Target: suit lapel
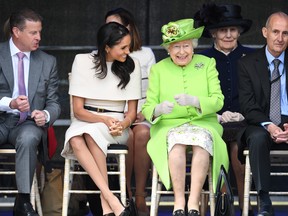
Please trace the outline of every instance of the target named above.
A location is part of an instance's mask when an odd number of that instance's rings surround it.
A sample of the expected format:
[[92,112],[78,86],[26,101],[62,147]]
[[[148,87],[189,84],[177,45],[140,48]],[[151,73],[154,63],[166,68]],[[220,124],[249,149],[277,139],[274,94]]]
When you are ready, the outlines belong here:
[[3,50],[1,50],[0,60],[2,63],[2,71],[5,77],[8,82],[9,88],[10,86],[11,96],[12,96],[14,85],[14,77],[12,61],[9,45],[9,42],[7,42],[2,46],[3,48]]
[[255,60],[256,62],[255,67],[256,65],[256,73],[258,73],[258,76],[260,80],[261,86],[263,90],[265,97],[266,101],[270,101],[270,74],[269,76],[270,71],[268,65],[269,65],[265,54],[265,47],[264,47],[256,58]]
[[287,100],[288,98],[288,49],[285,53],[284,66],[285,70],[283,71],[285,71],[286,79],[286,86]]
[[39,84],[42,71],[43,62],[41,60],[37,54],[37,51],[33,52],[31,52],[30,58],[30,64],[28,86],[29,102],[32,103],[32,99],[34,98],[38,84]]

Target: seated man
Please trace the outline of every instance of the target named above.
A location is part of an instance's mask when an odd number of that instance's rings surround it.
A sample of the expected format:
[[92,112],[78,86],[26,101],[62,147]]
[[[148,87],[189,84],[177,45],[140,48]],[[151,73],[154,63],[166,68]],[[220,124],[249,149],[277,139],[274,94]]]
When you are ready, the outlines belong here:
[[241,135],[242,146],[239,146],[239,156],[243,154],[243,148],[248,145],[252,174],[257,192],[260,199],[260,210],[257,216],[269,216],[274,215],[271,200],[269,196],[270,178],[270,152],[271,148],[278,147],[283,143],[287,148],[288,138],[288,123],[287,80],[287,68],[284,67],[288,62],[288,54],[286,51],[288,43],[288,15],[282,12],[272,13],[268,19],[265,27],[262,28],[262,33],[266,40],[267,44],[261,49],[254,53],[248,55],[239,60],[238,68],[239,82],[239,100],[241,109],[244,116],[247,121],[248,125],[243,131]]
[[37,13],[29,9],[24,9],[14,13],[10,17],[9,22],[11,38],[6,42],[0,44],[0,146],[6,143],[12,144],[16,150],[16,181],[18,192],[14,205],[13,216],[37,216],[38,214],[34,211],[30,202],[30,192],[37,161],[38,146],[42,143],[41,154],[43,161],[47,155],[47,127],[53,124],[60,114],[60,107],[57,94],[58,86],[58,78],[55,58],[39,50],[38,49],[41,38],[42,22],[42,17]]

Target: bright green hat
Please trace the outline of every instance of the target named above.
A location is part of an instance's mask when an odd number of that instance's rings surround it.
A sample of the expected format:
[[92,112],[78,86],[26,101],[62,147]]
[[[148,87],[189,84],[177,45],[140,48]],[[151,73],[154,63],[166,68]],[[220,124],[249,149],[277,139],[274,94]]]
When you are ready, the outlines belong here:
[[163,35],[162,36],[163,43],[160,45],[163,46],[173,43],[189,39],[196,39],[200,38],[204,29],[204,26],[195,29],[194,26],[194,20],[192,19],[182,19],[174,22],[170,22],[166,25],[162,26],[161,31]]

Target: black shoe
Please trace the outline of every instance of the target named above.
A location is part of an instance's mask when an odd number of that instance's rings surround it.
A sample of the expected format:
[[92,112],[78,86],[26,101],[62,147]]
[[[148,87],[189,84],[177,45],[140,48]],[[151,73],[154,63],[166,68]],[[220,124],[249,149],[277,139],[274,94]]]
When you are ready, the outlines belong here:
[[271,201],[266,203],[265,203],[260,200],[260,211],[259,211],[257,216],[274,216],[274,209],[273,209]]
[[173,216],[185,216],[185,214],[184,210],[180,209],[177,210],[173,212]]
[[130,209],[129,211],[129,207],[126,207],[121,213],[119,216],[130,216],[131,214]]
[[262,205],[262,207],[260,203],[260,211],[258,212],[258,216],[274,216],[274,210],[271,204],[269,205]]
[[188,216],[200,216],[200,215],[199,211],[192,209],[188,211]]
[[274,213],[273,209],[270,211],[262,211],[258,213],[258,216],[274,216]]
[[21,201],[16,197],[13,210],[13,216],[39,216],[35,211],[33,208],[31,203],[29,202],[23,202]]

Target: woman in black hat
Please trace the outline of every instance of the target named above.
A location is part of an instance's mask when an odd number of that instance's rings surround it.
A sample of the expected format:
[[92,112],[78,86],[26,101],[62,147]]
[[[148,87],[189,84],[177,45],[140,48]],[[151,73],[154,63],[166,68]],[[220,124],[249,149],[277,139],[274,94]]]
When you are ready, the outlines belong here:
[[[241,15],[241,8],[239,5],[229,4],[217,5],[213,4],[204,4],[201,10],[196,13],[194,18],[198,21],[198,26],[206,26],[203,35],[205,37],[213,38],[213,46],[209,49],[202,51],[201,54],[215,58],[216,62],[216,66],[219,73],[219,78],[222,91],[225,97],[223,109],[218,112],[218,120],[221,122],[224,129],[223,138],[227,144],[227,146],[236,180],[238,192],[240,209],[243,208],[244,180],[244,165],[242,165],[238,159],[238,147],[236,139],[238,131],[244,126],[244,118],[240,112],[239,114],[240,108],[238,98],[237,60],[249,53],[253,52],[253,49],[241,45],[238,40],[240,36],[250,29],[252,21],[247,19],[243,19]],[[253,216],[254,214],[250,205],[249,216]]]

